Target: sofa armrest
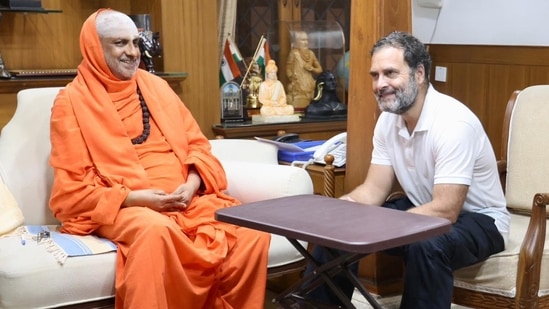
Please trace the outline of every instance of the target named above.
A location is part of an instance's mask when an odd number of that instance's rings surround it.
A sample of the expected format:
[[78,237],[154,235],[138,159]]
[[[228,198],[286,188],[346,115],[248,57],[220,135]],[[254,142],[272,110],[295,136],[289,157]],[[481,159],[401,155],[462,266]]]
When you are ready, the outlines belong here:
[[302,194],[313,194],[313,186],[312,181],[307,171],[299,167],[272,164],[254,163],[226,160],[221,160],[227,175],[228,185],[228,194],[238,199],[243,203],[248,203],[263,200],[287,196]]

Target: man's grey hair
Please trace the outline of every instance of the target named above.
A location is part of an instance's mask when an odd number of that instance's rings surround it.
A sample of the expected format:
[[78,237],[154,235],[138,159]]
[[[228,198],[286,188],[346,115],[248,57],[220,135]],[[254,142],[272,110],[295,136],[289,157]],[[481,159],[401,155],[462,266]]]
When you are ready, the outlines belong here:
[[425,45],[418,39],[409,33],[396,31],[377,41],[373,47],[370,53],[372,55],[379,50],[385,47],[391,47],[403,50],[404,54],[404,60],[412,70],[412,73],[416,71],[421,64],[424,68],[425,72],[425,80],[427,84],[429,81],[429,75],[432,61]]

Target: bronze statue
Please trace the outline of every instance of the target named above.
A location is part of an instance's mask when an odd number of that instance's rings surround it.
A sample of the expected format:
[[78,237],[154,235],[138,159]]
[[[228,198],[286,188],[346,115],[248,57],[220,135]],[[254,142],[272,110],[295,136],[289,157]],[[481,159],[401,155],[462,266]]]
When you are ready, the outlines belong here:
[[319,120],[324,119],[346,119],[347,115],[347,105],[341,102],[337,95],[336,88],[337,90],[337,82],[334,74],[330,71],[323,71],[316,80],[316,85],[314,98],[306,108],[304,115],[304,119],[315,119]]
[[11,77],[11,73],[6,69],[2,56],[0,54],[0,79],[10,79]]
[[160,45],[159,38],[160,37],[159,32],[145,31],[141,31],[139,34],[140,38],[139,42],[139,46],[141,54],[141,59],[145,69],[153,74],[155,71],[153,60],[154,57],[161,57],[162,49]]
[[242,83],[242,89],[247,90],[246,103],[246,108],[252,109],[261,107],[258,98],[260,84],[263,82],[263,78],[261,76],[261,70],[257,62],[252,60],[250,64],[249,75]]
[[135,15],[129,15],[136,25],[138,29],[140,39],[138,43],[141,55],[141,60],[140,67],[154,74],[155,70],[153,60],[154,57],[161,57],[162,49],[160,45],[159,38],[160,37],[159,32],[152,32],[150,27],[151,21],[150,14],[137,14]]

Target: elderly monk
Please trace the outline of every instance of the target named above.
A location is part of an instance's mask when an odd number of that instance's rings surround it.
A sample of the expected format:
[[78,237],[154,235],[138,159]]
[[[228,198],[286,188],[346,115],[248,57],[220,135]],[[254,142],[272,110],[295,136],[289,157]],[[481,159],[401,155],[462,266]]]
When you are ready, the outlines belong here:
[[214,210],[235,205],[240,202],[224,193],[227,186],[225,174],[221,164],[210,152],[210,145],[189,111],[163,79],[138,68],[140,60],[138,29],[128,15],[102,8],[94,13],[84,22],[80,36],[80,45],[83,58],[76,77],[56,98],[51,117],[51,164],[55,170],[50,207],[63,226],[65,232],[82,235],[93,233],[114,241],[118,246],[116,272],[116,308],[263,308],[266,282],[266,266],[270,235],[218,222],[214,218]]

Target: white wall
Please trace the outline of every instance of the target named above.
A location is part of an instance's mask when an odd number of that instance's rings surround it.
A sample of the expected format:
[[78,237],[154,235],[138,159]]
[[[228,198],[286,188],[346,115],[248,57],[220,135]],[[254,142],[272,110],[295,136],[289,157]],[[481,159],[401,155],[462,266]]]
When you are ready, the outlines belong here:
[[441,9],[420,7],[417,0],[412,0],[412,33],[426,44],[432,43],[434,44],[513,45],[549,46],[549,0],[443,0]]

